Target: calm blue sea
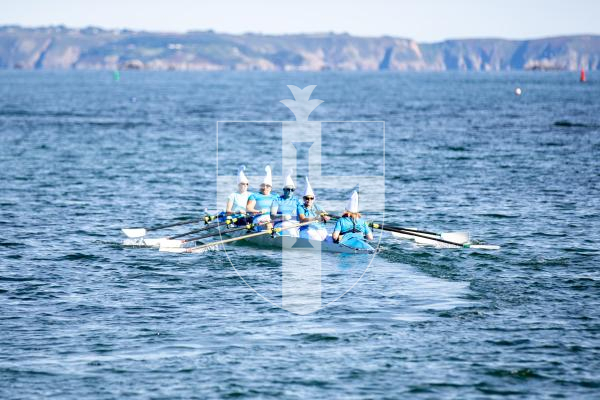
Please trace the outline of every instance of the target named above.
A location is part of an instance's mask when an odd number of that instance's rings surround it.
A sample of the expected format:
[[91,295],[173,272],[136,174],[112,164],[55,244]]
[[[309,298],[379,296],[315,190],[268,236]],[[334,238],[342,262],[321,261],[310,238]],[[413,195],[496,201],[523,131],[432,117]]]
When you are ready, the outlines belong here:
[[[0,399],[62,398],[468,398],[511,396],[515,398],[599,398],[600,375],[600,77],[591,74],[584,85],[572,73],[234,73],[123,72],[118,82],[110,72],[44,72],[0,71]],[[217,120],[294,120],[280,100],[292,98],[288,85],[318,85],[312,97],[326,101],[311,114],[311,120],[378,120],[386,122],[386,221],[436,231],[469,230],[474,238],[503,246],[499,251],[458,250],[426,248],[385,236],[369,269],[344,297],[308,317],[291,314],[265,301],[242,281],[223,252],[189,255],[166,254],[150,249],[123,249],[120,227],[158,224],[198,215],[215,204]],[[220,132],[228,148],[219,155],[219,168],[232,175],[242,162],[258,175],[267,161],[281,174],[281,145],[274,130]],[[355,175],[370,168],[383,173],[381,155],[371,151],[369,135],[356,135],[342,129],[323,139],[324,174]],[[238,246],[227,252],[248,283],[276,301],[281,285],[279,254],[251,247]],[[363,258],[329,255],[324,259],[323,298],[333,300],[349,288],[365,271]],[[357,162],[337,162],[336,156],[347,150]],[[245,134],[254,145],[238,144]]]

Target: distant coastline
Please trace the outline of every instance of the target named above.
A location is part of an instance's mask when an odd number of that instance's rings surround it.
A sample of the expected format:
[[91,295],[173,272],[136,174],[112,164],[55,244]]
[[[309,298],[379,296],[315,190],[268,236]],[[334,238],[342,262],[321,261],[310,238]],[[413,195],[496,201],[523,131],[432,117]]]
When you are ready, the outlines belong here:
[[210,31],[187,32],[182,34],[125,30],[107,30],[95,27],[76,29],[61,26],[30,28],[15,26],[0,26],[0,69],[88,69],[111,70],[187,70],[210,71],[237,70],[282,71],[441,71],[578,70],[600,70],[600,35],[582,35],[553,37],[528,40],[484,39],[461,39],[430,43],[421,43],[405,38],[385,37],[371,38],[332,33],[316,34],[265,35],[257,34],[232,35]]

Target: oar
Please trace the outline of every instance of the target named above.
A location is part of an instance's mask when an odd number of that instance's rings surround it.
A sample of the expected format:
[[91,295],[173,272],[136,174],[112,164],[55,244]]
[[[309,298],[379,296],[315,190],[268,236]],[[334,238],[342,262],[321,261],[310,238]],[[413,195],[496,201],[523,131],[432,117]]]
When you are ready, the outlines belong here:
[[[385,226],[382,224],[373,222],[368,225],[374,228],[392,232],[393,233],[411,236],[418,237],[451,245],[464,248],[474,248],[492,250],[500,249],[500,246],[494,245],[478,245],[469,243],[469,234],[466,232],[447,232],[439,233],[421,230],[391,226]],[[334,215],[329,215],[334,218],[338,219],[341,217]]]
[[[432,235],[431,237],[440,237],[443,239],[457,242],[462,243],[466,243],[470,241],[470,236],[468,232],[443,232],[435,236]],[[409,232],[405,233],[394,232],[390,232],[393,237],[404,239],[415,239],[416,237]]]
[[462,243],[466,243],[470,241],[470,236],[468,232],[446,232],[438,233],[415,229],[411,228],[407,228],[395,226],[389,226],[374,222],[368,224],[375,229],[380,229],[392,232],[393,236],[399,236],[397,237],[408,236],[418,236],[412,233],[418,233],[424,235],[432,236],[435,238],[439,238],[450,241]]
[[[470,237],[468,232],[442,232],[440,233],[417,229],[411,228],[407,228],[396,226],[385,226],[380,223],[370,222],[369,226],[376,229],[380,229],[392,232],[394,236],[402,237],[402,235],[409,236],[417,236],[411,233],[417,233],[425,235],[428,235],[450,241],[462,243],[466,243],[470,241]],[[398,229],[406,232],[393,231],[386,228]],[[333,217],[340,218],[335,216]]]
[[421,234],[437,236],[442,236],[439,233],[422,230],[415,229],[413,228],[408,228],[393,226],[385,226],[382,224],[373,222],[368,224],[370,225],[368,226],[375,228],[375,229],[379,229],[391,231],[391,229],[401,230],[409,232],[419,233]]
[[152,231],[169,228],[177,226],[185,225],[199,222],[204,221],[206,225],[220,216],[217,215],[209,215],[207,209],[205,209],[206,215],[201,219],[196,219],[177,222],[178,223],[173,223],[146,228],[125,228],[121,229],[126,236],[130,238],[137,238],[145,236],[147,232]]
[[[160,251],[176,252],[181,253],[190,253],[201,252],[207,249],[212,247],[216,247],[222,244],[229,243],[237,241],[251,238],[275,233],[292,228],[293,227],[288,227],[284,228],[275,228],[267,229],[263,231],[253,233],[233,238],[226,239],[219,241],[198,246],[185,248],[166,248],[164,249],[161,247]],[[295,227],[299,227],[311,224],[316,221],[308,221],[310,222],[301,223],[294,226]]]
[[142,237],[125,239],[123,246],[144,247],[160,247],[164,242],[168,242],[181,243],[175,239],[195,233],[212,229],[217,228],[224,222],[227,224],[238,221],[238,219],[229,217],[224,221],[219,221],[210,223],[206,226],[202,228],[196,229],[176,235],[168,237],[154,238],[148,238]]
[[[265,222],[258,224],[247,223],[247,224],[239,227],[235,227],[224,231],[218,230],[215,232],[199,236],[186,239],[178,240],[173,239],[175,238],[170,238],[160,241],[160,248],[178,248],[187,243],[198,241],[207,238],[215,236],[234,232],[244,230],[244,229],[249,230],[256,226],[260,226],[265,225],[271,223],[277,223],[283,221],[279,219],[276,220]],[[222,225],[217,225],[213,227],[219,228]],[[160,250],[163,251],[169,251],[167,250]],[[233,222],[238,219],[234,219]]]
[[[391,228],[400,229],[407,231],[420,233],[424,234],[437,236],[441,236],[442,235],[434,232],[419,230],[413,228],[393,227],[389,226],[391,227],[386,226],[384,229],[383,224],[372,222],[374,223],[369,223],[369,226],[374,228],[377,229],[387,230],[387,228]],[[335,219],[339,219],[342,217],[340,216],[330,214],[326,214]]]
[[427,234],[422,234],[415,230],[408,230],[400,228],[389,227],[385,227],[374,223],[370,225],[376,229],[380,229],[384,230],[408,235],[423,238],[429,240],[447,244],[463,248],[473,248],[480,249],[495,250],[500,249],[500,246],[494,245],[479,245],[468,243],[461,243],[436,237],[433,237]]
[[187,232],[172,236],[168,237],[167,240],[173,240],[182,237],[190,235],[196,233],[212,229],[216,227],[219,227],[224,222],[224,225],[229,225],[238,221],[238,218],[229,218],[224,221],[219,221],[218,221],[214,223],[210,223],[206,226],[202,228],[192,230]]
[[[248,230],[252,229],[253,225],[249,223],[243,226],[237,227],[222,231],[218,230],[212,233],[208,233],[203,235],[181,240],[171,239],[167,239],[160,242],[160,251],[167,251],[162,248],[177,248],[182,247],[185,243],[195,242],[207,238],[219,235],[238,231],[243,230]],[[219,225],[217,228],[221,226]]]
[[205,221],[206,217],[199,219],[188,220],[162,225],[160,225],[148,228],[125,228],[121,229],[126,236],[130,238],[136,238],[145,236],[147,232],[152,231],[184,225]]

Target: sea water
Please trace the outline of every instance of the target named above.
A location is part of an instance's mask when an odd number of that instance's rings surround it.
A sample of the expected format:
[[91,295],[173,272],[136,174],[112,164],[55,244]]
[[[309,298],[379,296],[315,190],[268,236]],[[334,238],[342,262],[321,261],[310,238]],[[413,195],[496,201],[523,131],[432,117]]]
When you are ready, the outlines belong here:
[[[236,397],[287,398],[477,398],[500,395],[523,397],[597,397],[600,384],[600,82],[592,73],[583,85],[573,73],[241,73],[123,72],[116,82],[110,72],[49,72],[1,71],[0,86],[0,398],[179,398]],[[278,308],[281,298],[281,258],[277,252],[246,246],[194,255],[123,248],[120,227],[153,225],[202,215],[205,207],[225,206],[215,201],[217,120],[294,121],[292,113],[278,101],[293,98],[286,85],[318,85],[311,97],[326,101],[309,116],[312,121],[385,121],[385,164],[366,136],[343,130],[323,134],[323,175],[358,175],[367,170],[385,174],[385,222],[436,231],[469,231],[473,238],[502,246],[500,251],[436,249],[384,236],[369,268],[364,256],[324,255],[322,269],[323,309],[304,317]],[[242,163],[258,176],[267,162],[281,175],[280,131],[268,127],[220,133],[219,169],[232,176]],[[351,161],[337,158],[345,152],[355,155]],[[340,192],[339,212],[346,200]]]

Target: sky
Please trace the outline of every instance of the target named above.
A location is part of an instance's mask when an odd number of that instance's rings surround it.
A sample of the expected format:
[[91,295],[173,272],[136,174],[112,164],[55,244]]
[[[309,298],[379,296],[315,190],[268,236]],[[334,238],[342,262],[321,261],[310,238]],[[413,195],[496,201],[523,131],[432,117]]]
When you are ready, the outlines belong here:
[[0,25],[44,26],[60,24],[76,28],[97,26],[109,29],[122,28],[137,30],[181,32],[212,29],[217,32],[239,34],[248,32],[270,34],[335,32],[363,36],[381,36],[385,35],[415,39],[420,42],[432,42],[447,39],[493,37],[513,39],[524,39],[573,34],[600,34],[600,1],[594,0],[460,0],[456,1],[428,0],[410,1],[378,0],[348,1],[332,0],[220,0],[216,1],[188,0],[103,0],[99,1],[75,0],[0,0]]

